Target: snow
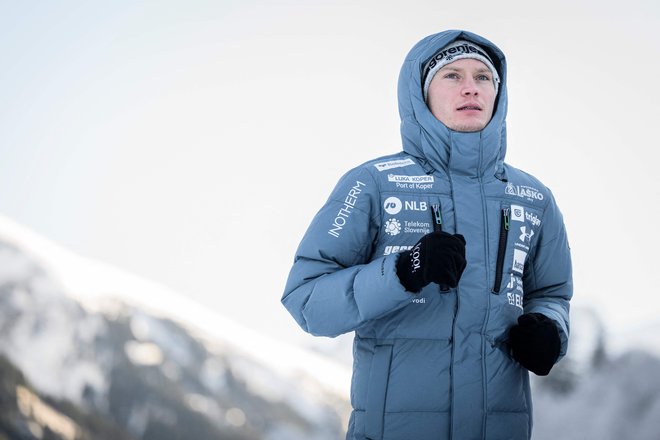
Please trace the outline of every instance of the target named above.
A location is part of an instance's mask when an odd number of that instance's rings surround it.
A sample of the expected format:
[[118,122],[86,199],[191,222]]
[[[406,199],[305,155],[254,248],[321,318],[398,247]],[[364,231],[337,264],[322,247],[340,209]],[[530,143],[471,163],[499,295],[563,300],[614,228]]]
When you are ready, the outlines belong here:
[[133,341],[128,341],[124,346],[124,350],[128,358],[136,365],[151,366],[159,365],[163,362],[164,358],[162,351],[157,344]]
[[[118,313],[120,307],[116,299],[158,317],[169,318],[187,328],[196,336],[206,341],[209,349],[219,351],[227,346],[264,366],[262,372],[247,368],[243,371],[237,368],[237,373],[249,378],[249,383],[272,374],[296,382],[307,379],[308,388],[321,387],[323,391],[342,399],[349,395],[351,372],[349,367],[326,357],[258,333],[210,310],[161,285],[138,277],[105,264],[80,257],[7,218],[0,215],[0,238],[19,248],[46,270],[58,286],[39,286],[46,299],[48,291],[54,294],[63,291],[81,304],[90,312]],[[27,344],[40,344],[35,352],[44,349],[50,357],[56,357],[58,352],[65,352],[66,344],[78,337],[91,337],[85,329],[72,330],[64,319],[57,327],[60,331],[41,341],[33,336],[28,338],[32,324],[26,322],[22,330],[25,334],[17,337]],[[138,315],[130,326],[137,340],[148,339],[172,355],[168,350],[181,350],[170,345],[155,320]],[[261,388],[274,398],[291,400],[291,390],[280,381],[269,381],[264,379],[259,381]],[[1,269],[7,272],[21,273],[31,268],[28,262],[18,262]],[[30,358],[27,349],[20,354],[26,359],[20,365],[21,369],[39,364]],[[43,379],[43,386],[53,387],[58,382],[54,376]],[[177,361],[186,363],[186,352],[173,353]],[[128,349],[135,360],[138,352],[132,347]],[[48,359],[63,367],[64,360]],[[94,375],[89,380],[97,384],[98,378]],[[58,320],[55,312],[49,319]]]
[[186,395],[184,399],[187,405],[192,409],[196,411],[204,414],[211,418],[216,419],[222,417],[222,412],[216,401],[205,396],[198,394],[190,393]]
[[640,351],[626,353],[616,358],[602,367],[594,370],[583,376],[569,395],[558,395],[539,390],[534,394],[535,426],[534,440],[577,440],[588,439],[611,440],[629,439],[644,440],[657,440],[660,436],[660,377],[660,359]]
[[[27,316],[15,325],[12,332],[7,339],[10,345],[3,347],[3,352],[11,352],[13,361],[30,379],[35,387],[49,394],[65,397],[75,402],[80,402],[85,387],[91,387],[96,390],[104,392],[108,385],[103,372],[97,362],[85,359],[79,360],[71,359],[67,357],[71,343],[77,339],[78,329],[64,317],[58,319],[58,310],[53,310],[47,317]],[[41,326],[49,329],[48,333],[40,331]]]
[[11,353],[12,360],[32,381],[35,386],[50,394],[66,397],[78,403],[86,386],[100,391],[107,389],[105,375],[96,362],[86,357],[76,358],[69,358],[70,346],[81,340],[91,340],[100,328],[100,321],[91,316],[86,316],[74,301],[62,301],[58,289],[44,273],[27,258],[17,251],[5,246],[0,250],[0,267],[2,271],[3,280],[30,280],[26,285],[19,285],[4,294],[2,299],[6,307],[12,310],[4,310],[11,318],[0,326],[6,334],[0,350],[5,353]]

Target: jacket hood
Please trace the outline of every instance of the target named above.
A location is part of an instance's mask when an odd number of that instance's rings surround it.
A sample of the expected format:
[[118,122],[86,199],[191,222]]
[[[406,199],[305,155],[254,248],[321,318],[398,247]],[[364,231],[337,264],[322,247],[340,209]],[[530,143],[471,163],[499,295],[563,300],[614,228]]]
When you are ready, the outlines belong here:
[[[503,178],[503,163],[506,150],[506,133],[505,122],[507,106],[507,80],[505,56],[500,49],[487,39],[470,32],[459,30],[450,30],[428,36],[416,44],[410,51],[405,60],[400,73],[398,87],[399,112],[401,119],[401,132],[404,151],[425,161],[431,168],[473,177],[489,175]],[[448,128],[431,113],[424,99],[422,82],[423,66],[439,49],[456,40],[466,40],[477,44],[488,52],[499,75],[501,81],[492,117],[486,127],[480,131],[468,133],[455,131]]]

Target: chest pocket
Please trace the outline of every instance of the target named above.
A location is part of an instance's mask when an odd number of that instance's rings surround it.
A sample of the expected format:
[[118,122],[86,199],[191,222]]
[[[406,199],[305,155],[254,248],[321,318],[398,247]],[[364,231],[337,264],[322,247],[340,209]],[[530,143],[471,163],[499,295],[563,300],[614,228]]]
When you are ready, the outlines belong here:
[[499,233],[497,237],[497,251],[494,281],[492,288],[492,293],[499,294],[506,291],[507,295],[515,301],[515,305],[522,308],[523,286],[522,281],[528,259],[533,249],[540,231],[541,219],[541,212],[536,208],[521,204],[505,203],[500,206],[500,214]]
[[[436,195],[420,196],[416,194],[397,194],[384,194],[381,201],[383,206],[381,224],[375,249],[374,258],[411,249],[422,236],[439,229],[446,230],[453,228],[453,217],[448,215],[451,209],[451,199]],[[443,219],[448,219],[449,221],[443,223]]]

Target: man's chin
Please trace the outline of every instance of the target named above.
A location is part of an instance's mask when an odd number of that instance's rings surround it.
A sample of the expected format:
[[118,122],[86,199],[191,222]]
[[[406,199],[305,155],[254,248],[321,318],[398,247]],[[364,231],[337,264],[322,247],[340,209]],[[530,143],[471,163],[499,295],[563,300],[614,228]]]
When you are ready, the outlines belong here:
[[456,124],[451,127],[447,127],[454,131],[460,132],[464,132],[468,133],[481,131],[488,124],[478,123],[471,123],[467,124]]

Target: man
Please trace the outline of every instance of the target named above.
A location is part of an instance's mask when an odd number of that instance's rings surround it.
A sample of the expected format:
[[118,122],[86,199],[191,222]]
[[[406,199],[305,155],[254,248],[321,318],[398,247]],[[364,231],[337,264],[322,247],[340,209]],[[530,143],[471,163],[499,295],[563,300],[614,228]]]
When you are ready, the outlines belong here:
[[403,152],[367,162],[344,175],[324,206],[314,218],[297,251],[282,301],[304,330],[314,335],[333,336],[354,330],[354,371],[351,395],[353,410],[347,433],[348,439],[530,439],[532,407],[528,371],[545,376],[566,351],[569,331],[568,316],[572,287],[570,253],[562,217],[549,190],[539,180],[503,162],[506,149],[505,120],[507,104],[505,56],[493,43],[467,31],[448,31],[427,37],[414,46],[406,58],[398,81]]

